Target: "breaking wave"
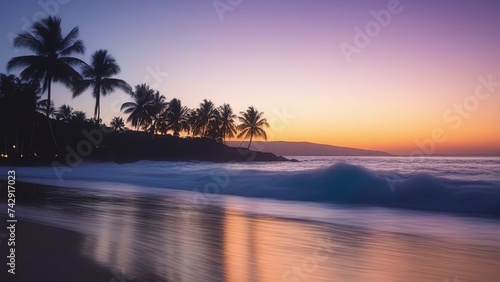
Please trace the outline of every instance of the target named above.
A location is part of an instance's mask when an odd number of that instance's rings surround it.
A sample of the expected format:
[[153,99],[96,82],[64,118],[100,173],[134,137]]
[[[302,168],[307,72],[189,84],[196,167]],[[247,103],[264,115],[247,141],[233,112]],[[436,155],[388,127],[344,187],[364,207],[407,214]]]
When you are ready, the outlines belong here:
[[500,216],[500,180],[476,180],[452,179],[417,173],[402,175],[395,172],[380,172],[349,164],[341,163],[325,168],[292,172],[288,171],[249,170],[250,166],[243,168],[204,163],[139,162],[132,164],[117,164],[111,163],[84,165],[65,175],[64,181],[58,181],[52,168],[18,168],[20,180],[63,186],[72,186],[71,180],[83,181],[87,187],[92,187],[92,182],[122,183],[131,184],[142,187],[146,193],[150,187],[192,191],[210,194],[222,194],[249,197],[256,197],[283,200],[305,201],[327,203],[327,202],[438,211]]

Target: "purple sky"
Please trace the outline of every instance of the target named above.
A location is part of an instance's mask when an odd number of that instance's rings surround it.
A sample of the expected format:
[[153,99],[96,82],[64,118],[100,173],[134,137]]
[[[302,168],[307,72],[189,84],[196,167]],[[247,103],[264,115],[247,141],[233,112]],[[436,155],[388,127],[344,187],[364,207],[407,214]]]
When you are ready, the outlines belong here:
[[[119,77],[134,85],[147,82],[169,99],[176,97],[189,107],[195,107],[205,98],[212,99],[216,104],[229,103],[237,113],[252,105],[265,112],[266,117],[275,123],[269,134],[272,140],[306,141],[384,150],[404,154],[418,148],[417,141],[430,138],[433,130],[439,127],[445,131],[448,140],[436,147],[436,153],[500,153],[500,89],[471,110],[459,126],[442,118],[448,110],[474,93],[479,77],[491,75],[500,82],[500,2],[475,0],[461,1],[401,0],[398,7],[400,13],[391,15],[391,21],[348,61],[340,47],[343,42],[353,45],[357,27],[362,30],[373,20],[372,11],[386,10],[391,0],[291,1],[245,0],[220,17],[211,1],[118,1],[40,0],[62,18],[64,34],[77,25],[87,50],[82,59],[89,60],[91,53],[99,49],[108,49],[123,69]],[[45,13],[43,7],[35,1],[10,1],[2,4],[0,34],[0,72],[4,72],[8,59],[26,52],[12,49],[9,35],[22,31],[25,20],[32,21],[33,16]],[[91,116],[94,102],[88,92],[73,100],[67,88],[56,86],[53,93],[56,106],[67,103]],[[119,91],[102,100],[102,117],[106,123],[114,116],[122,115],[118,109],[129,98]],[[288,119],[281,119],[284,110],[290,114]],[[153,74],[157,68],[160,72],[157,81]],[[222,0],[218,3],[238,2]]]

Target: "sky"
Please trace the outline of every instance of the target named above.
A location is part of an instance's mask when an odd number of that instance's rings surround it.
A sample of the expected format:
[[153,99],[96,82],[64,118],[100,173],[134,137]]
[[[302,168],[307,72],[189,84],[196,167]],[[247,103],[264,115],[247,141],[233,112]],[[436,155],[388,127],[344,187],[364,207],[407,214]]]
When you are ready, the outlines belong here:
[[[228,102],[237,113],[252,105],[264,113],[272,127],[268,130],[269,140],[302,141],[385,151],[401,155],[422,154],[500,154],[500,40],[500,2],[480,0],[451,1],[415,0],[221,0],[107,1],[51,0],[29,1],[3,1],[0,13],[0,72],[5,73],[8,60],[15,56],[28,54],[26,50],[14,50],[11,40],[14,35],[30,27],[32,21],[49,14],[61,17],[64,34],[77,25],[86,48],[85,54],[77,57],[89,62],[92,52],[106,48],[122,68],[118,77],[133,85],[147,83],[168,99],[179,98],[185,106],[195,108],[204,99],[211,99],[217,106]],[[60,84],[53,87],[53,97],[56,107],[66,103],[92,117],[94,101],[89,91],[74,99],[69,90]],[[131,97],[118,90],[101,100],[101,118],[108,123],[113,116],[125,116],[118,108]]]

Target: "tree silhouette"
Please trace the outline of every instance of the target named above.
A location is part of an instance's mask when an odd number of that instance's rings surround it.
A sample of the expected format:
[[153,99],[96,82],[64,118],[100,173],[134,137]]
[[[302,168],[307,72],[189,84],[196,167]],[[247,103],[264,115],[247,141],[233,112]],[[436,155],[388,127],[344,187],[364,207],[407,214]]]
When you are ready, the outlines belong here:
[[10,60],[7,65],[7,70],[11,70],[17,68],[22,68],[21,77],[23,80],[30,79],[35,79],[43,82],[42,87],[43,92],[47,91],[47,95],[48,99],[46,113],[54,143],[57,148],[57,144],[52,129],[50,118],[51,86],[52,82],[60,82],[69,87],[72,81],[81,76],[73,67],[83,65],[83,61],[70,55],[74,53],[83,53],[85,49],[82,41],[77,39],[79,34],[78,27],[73,28],[66,36],[62,36],[60,18],[54,17],[48,17],[33,23],[31,32],[24,32],[19,34],[13,41],[14,47],[30,49],[35,55],[30,55],[15,57]]
[[20,81],[16,76],[10,75],[0,74],[0,116],[1,120],[0,121],[3,125],[4,137],[4,153],[8,154],[10,144],[11,143],[7,141],[10,140],[8,132],[10,132],[9,127],[13,119],[13,115],[15,114],[16,100],[16,94],[17,94]]
[[150,113],[151,107],[151,102],[155,93],[156,92],[146,84],[143,84],[135,86],[135,91],[131,92],[130,94],[134,100],[133,102],[127,102],[122,104],[121,109],[126,114],[130,114],[126,121],[128,122],[137,129],[139,127],[149,126],[152,122],[152,118]]
[[13,143],[14,152],[16,157],[23,155],[27,137],[31,136],[30,144],[33,144],[33,132],[35,124],[34,118],[37,100],[40,96],[41,91],[39,82],[37,80],[23,81],[13,75],[0,74],[0,122],[2,130],[4,133],[4,151],[7,155],[8,149]]
[[220,136],[221,140],[225,143],[225,139],[228,138],[233,138],[237,132],[235,121],[236,115],[234,114],[233,113],[232,109],[229,104],[224,104],[218,108],[218,112],[219,114],[218,118],[220,119]]
[[252,106],[250,106],[246,112],[240,112],[240,116],[238,118],[241,123],[238,125],[238,129],[241,131],[238,135],[238,138],[244,137],[242,143],[246,138],[250,137],[249,143],[247,148],[250,148],[250,145],[254,136],[261,137],[265,140],[267,140],[267,135],[263,127],[269,128],[269,125],[266,119],[262,117],[264,113],[259,111]]
[[167,103],[165,102],[166,98],[162,95],[160,95],[159,91],[156,91],[151,97],[150,102],[146,105],[147,109],[147,113],[149,114],[151,122],[148,129],[147,125],[145,128],[147,130],[153,135],[157,132],[158,126],[162,117],[161,115],[167,107]]
[[120,68],[113,57],[109,55],[107,50],[97,50],[92,56],[91,65],[84,64],[82,72],[82,78],[75,81],[72,86],[73,98],[81,94],[89,88],[92,88],[92,94],[96,100],[94,112],[94,119],[97,124],[100,119],[100,97],[111,93],[117,88],[121,89],[127,93],[132,91],[131,87],[124,81],[120,79],[112,78],[112,76],[116,75],[120,72]]
[[47,113],[47,107],[49,107],[49,118],[50,118],[54,117],[56,110],[53,102],[52,100],[49,106],[48,103],[48,99],[42,99],[44,100],[39,100],[37,101],[35,111],[44,115],[48,114]]
[[181,104],[181,100],[175,98],[168,102],[167,107],[165,113],[165,117],[168,125],[167,130],[172,130],[174,136],[179,136],[181,131],[189,131],[189,125],[188,121],[189,109]]
[[217,110],[214,105],[212,101],[205,99],[200,103],[199,108],[196,109],[196,120],[194,124],[194,128],[192,129],[195,135],[200,135],[203,137],[209,137],[210,122],[217,118]]
[[71,121],[76,123],[81,124],[88,122],[86,115],[86,113],[82,111],[74,111],[72,117]]
[[221,130],[222,123],[220,117],[218,110],[216,109],[214,118],[210,120],[208,127],[207,132],[205,137],[215,140],[217,142],[221,143],[223,142]]
[[193,137],[199,134],[199,131],[197,131],[197,120],[198,122],[197,111],[194,109],[188,109],[187,118],[187,123],[188,125],[187,132],[189,135],[190,133],[192,138]]
[[124,132],[125,130],[125,125],[123,120],[122,117],[119,117],[115,116],[112,120],[110,124],[111,127],[114,132]]
[[57,120],[60,120],[67,123],[72,119],[73,115],[73,109],[71,106],[64,104],[63,105],[59,107],[59,109],[55,112],[55,116]]

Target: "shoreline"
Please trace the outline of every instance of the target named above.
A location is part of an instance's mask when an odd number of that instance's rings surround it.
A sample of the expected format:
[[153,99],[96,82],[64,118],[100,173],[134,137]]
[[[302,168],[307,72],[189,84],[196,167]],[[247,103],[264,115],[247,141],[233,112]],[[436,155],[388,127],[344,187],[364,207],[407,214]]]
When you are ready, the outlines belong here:
[[[338,273],[337,278],[352,276],[354,280],[401,281],[440,281],[458,276],[461,280],[474,280],[489,281],[494,275],[494,270],[483,267],[498,259],[494,252],[500,248],[496,245],[485,245],[472,242],[455,240],[450,237],[441,238],[413,233],[404,233],[350,225],[336,224],[267,215],[257,215],[225,206],[210,205],[200,208],[186,206],[175,196],[165,196],[106,193],[76,193],[65,187],[18,182],[18,195],[24,205],[38,209],[39,215],[50,221],[46,224],[32,219],[27,215],[28,221],[18,219],[16,230],[16,273],[15,280],[7,275],[5,259],[7,252],[5,241],[0,244],[1,281],[203,281],[243,281],[260,277],[252,269],[259,269],[270,277],[261,281],[277,281],[285,275],[292,281],[300,278],[289,271],[295,266],[307,271],[309,264],[304,264],[305,258],[314,263],[316,270],[309,273],[312,281],[332,281],[332,273]],[[80,232],[50,225],[59,215],[69,215],[78,226],[87,227],[89,232]],[[427,272],[412,273],[407,270],[416,264],[422,264],[424,260],[431,260],[432,270],[426,267]],[[54,207],[59,213],[42,213]],[[338,264],[346,264],[349,268],[338,268]],[[446,253],[434,256],[446,248]],[[6,222],[6,217],[2,215],[0,219]],[[190,264],[197,267],[187,269]],[[272,264],[262,262],[272,260]],[[386,273],[392,273],[389,279]]]
[[[275,156],[279,159],[265,160],[267,159],[249,160],[216,160],[194,159],[151,159],[147,158],[141,159],[119,160],[101,160],[89,158],[88,160],[83,159],[81,164],[99,164],[104,163],[125,164],[129,164],[144,161],[167,162],[176,162],[180,163],[185,162],[200,163],[198,162],[215,163],[268,163],[291,162],[301,162],[296,159],[288,159],[282,156]],[[62,167],[66,164],[66,160],[62,158],[57,159],[37,160],[5,159],[0,159],[0,167],[44,167],[58,165],[56,166]],[[261,154],[272,154],[265,152],[255,152]]]

